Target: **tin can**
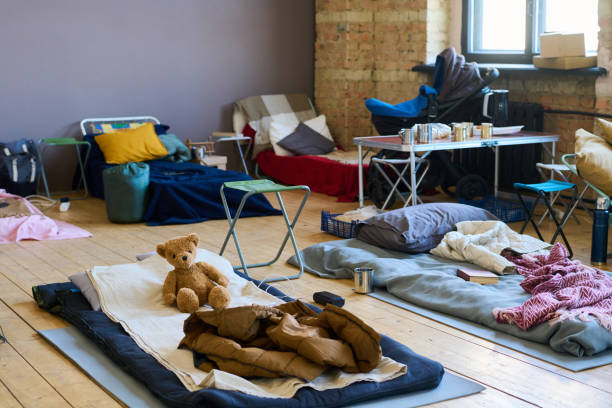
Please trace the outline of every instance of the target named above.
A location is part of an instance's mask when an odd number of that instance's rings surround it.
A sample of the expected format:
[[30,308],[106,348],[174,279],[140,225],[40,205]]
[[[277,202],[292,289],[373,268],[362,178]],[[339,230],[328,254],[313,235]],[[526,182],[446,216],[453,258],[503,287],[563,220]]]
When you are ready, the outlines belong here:
[[423,124],[417,124],[417,126],[418,140],[420,144],[428,144],[432,142],[432,129],[431,124],[427,123]]
[[467,138],[472,138],[473,136],[473,122],[464,122],[460,123],[467,129]]
[[467,134],[467,129],[463,124],[459,124],[455,126],[454,131],[454,141],[461,142],[466,141],[468,133]]
[[354,292],[364,294],[368,293],[373,292],[374,288],[374,269],[365,267],[359,267],[354,269]]
[[414,131],[410,128],[404,128],[399,131],[398,135],[400,136],[402,144],[414,144]]
[[482,123],[481,126],[481,139],[492,139],[493,127],[492,123]]

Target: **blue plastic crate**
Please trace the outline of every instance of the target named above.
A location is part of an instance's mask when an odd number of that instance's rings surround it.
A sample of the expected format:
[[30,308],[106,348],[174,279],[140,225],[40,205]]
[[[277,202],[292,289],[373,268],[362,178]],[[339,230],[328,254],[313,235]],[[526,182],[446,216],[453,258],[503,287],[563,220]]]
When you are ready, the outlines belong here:
[[[525,220],[527,216],[521,203],[517,201],[508,200],[497,198],[489,195],[479,200],[466,200],[461,198],[457,199],[460,203],[477,207],[482,208],[487,210],[496,216],[501,220],[507,223]],[[527,206],[530,207],[532,203],[526,202]]]
[[349,222],[341,221],[334,218],[337,216],[342,214],[338,213],[331,213],[322,209],[321,216],[321,231],[327,232],[334,235],[344,238],[354,238],[355,234],[356,221]]

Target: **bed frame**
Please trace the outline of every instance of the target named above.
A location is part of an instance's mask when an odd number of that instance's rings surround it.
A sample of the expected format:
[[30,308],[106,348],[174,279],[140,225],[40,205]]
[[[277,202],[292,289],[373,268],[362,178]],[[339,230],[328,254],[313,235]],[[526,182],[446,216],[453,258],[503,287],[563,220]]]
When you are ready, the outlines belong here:
[[97,124],[108,124],[121,123],[150,122],[156,124],[160,124],[160,120],[155,117],[151,116],[128,116],[126,117],[118,117],[96,118],[89,118],[83,119],[80,123],[80,128],[83,135],[88,134],[98,133],[94,130],[93,126]]

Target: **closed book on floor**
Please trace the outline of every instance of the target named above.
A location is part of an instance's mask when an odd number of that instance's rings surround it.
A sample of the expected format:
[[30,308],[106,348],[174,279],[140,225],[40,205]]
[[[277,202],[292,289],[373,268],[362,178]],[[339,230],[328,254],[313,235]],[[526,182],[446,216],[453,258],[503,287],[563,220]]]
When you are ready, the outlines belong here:
[[484,270],[476,270],[464,268],[459,268],[461,269],[457,269],[457,276],[467,281],[474,282],[482,284],[494,284],[498,283],[499,279],[498,275],[492,272]]

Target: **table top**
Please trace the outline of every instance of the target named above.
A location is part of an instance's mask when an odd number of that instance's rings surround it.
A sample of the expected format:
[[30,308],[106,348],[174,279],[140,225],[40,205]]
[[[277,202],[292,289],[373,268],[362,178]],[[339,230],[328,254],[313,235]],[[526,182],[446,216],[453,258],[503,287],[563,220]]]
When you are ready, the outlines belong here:
[[378,148],[402,151],[420,151],[447,150],[469,148],[493,146],[516,145],[526,144],[555,142],[559,140],[559,135],[545,132],[539,132],[524,131],[506,135],[497,135],[490,139],[482,139],[479,137],[470,138],[465,141],[454,141],[448,138],[435,140],[431,143],[423,144],[402,144],[400,137],[396,135],[384,136],[379,136],[357,137],[353,139],[355,144],[367,147]]

